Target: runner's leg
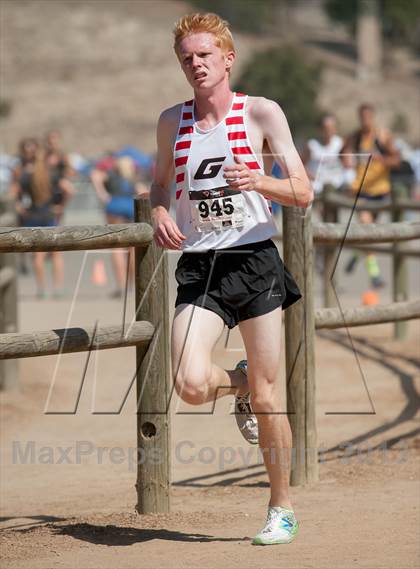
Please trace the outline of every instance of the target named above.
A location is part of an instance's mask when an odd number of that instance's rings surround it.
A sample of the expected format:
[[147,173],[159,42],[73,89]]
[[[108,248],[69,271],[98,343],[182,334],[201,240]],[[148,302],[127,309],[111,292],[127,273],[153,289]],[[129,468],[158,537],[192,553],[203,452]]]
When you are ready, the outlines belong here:
[[212,362],[211,357],[215,345],[223,331],[225,325],[221,317],[212,311],[190,304],[181,304],[176,307],[172,328],[171,348],[172,360],[172,367],[175,383],[175,389],[182,399],[190,404],[199,405],[227,395],[232,395],[243,392],[248,389],[246,376],[239,370],[226,371]]
[[[385,284],[382,279],[380,269],[377,260],[376,256],[370,252],[366,252],[365,260],[367,272],[372,286],[375,288],[380,288]],[[376,222],[377,216],[377,212],[366,211],[364,210],[359,212],[359,218],[362,224],[370,224]]]
[[62,251],[52,251],[51,256],[53,273],[53,277],[54,289],[59,292],[64,286],[64,257]]
[[281,406],[281,397],[278,377],[281,361],[280,347],[281,343],[281,332],[282,310],[280,307],[268,313],[257,317],[244,320],[239,323],[240,331],[246,348],[248,363],[248,380],[251,393],[251,402],[253,410],[258,417],[259,443],[267,470],[271,489],[270,506],[282,506],[286,508],[292,508],[289,496],[289,486],[292,440],[292,435],[288,418]]
[[[127,276],[127,250],[120,248],[116,248],[111,250],[111,257],[112,265],[116,283],[117,289],[114,294],[117,295],[117,293],[122,294],[125,289],[126,280]],[[127,223],[127,219],[121,216],[107,214],[106,218],[108,224],[112,224]]]
[[37,287],[37,292],[40,296],[44,294],[46,282],[45,270],[46,252],[34,252],[32,258],[33,266]]

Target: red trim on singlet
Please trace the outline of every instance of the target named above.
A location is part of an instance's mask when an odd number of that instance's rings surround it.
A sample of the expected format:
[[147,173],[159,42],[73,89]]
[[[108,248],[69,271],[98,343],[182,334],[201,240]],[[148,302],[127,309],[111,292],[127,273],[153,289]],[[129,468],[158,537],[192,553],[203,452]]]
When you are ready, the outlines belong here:
[[246,139],[246,132],[244,131],[240,131],[236,132],[229,132],[228,135],[228,140],[233,140]]
[[194,133],[193,132],[193,127],[191,126],[187,126],[185,127],[180,127],[179,130],[179,135],[188,134]]
[[182,156],[175,159],[175,167],[176,167],[187,164],[188,156]]
[[187,140],[185,141],[179,141],[176,143],[175,150],[189,149],[191,146],[191,140]]
[[232,149],[231,149],[233,154],[252,154],[252,149],[247,146],[243,146],[245,147],[232,147]]
[[260,169],[259,163],[255,161],[253,162],[245,162],[246,166],[250,169]]
[[235,116],[233,117],[227,117],[226,120],[226,125],[244,124],[244,121],[243,116]]

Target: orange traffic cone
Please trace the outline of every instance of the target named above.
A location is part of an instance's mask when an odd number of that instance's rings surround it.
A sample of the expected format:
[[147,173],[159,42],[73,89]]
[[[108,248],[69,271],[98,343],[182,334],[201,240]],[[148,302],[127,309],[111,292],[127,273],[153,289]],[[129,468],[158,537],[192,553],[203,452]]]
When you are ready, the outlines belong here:
[[91,278],[92,285],[100,286],[104,286],[107,282],[107,278],[105,266],[104,261],[101,259],[95,261],[93,267]]
[[379,297],[377,293],[373,291],[369,290],[362,294],[362,304],[365,305],[375,305],[379,304]]

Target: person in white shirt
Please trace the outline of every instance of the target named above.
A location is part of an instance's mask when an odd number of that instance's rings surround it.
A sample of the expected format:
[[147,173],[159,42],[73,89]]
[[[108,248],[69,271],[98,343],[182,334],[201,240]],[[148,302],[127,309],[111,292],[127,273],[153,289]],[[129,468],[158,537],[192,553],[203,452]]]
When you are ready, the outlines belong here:
[[344,144],[342,137],[337,134],[337,121],[335,116],[331,113],[324,113],[319,122],[319,137],[308,139],[302,154],[302,159],[312,183],[315,194],[321,193],[324,187],[328,184],[338,190],[345,182],[345,172],[340,155]]

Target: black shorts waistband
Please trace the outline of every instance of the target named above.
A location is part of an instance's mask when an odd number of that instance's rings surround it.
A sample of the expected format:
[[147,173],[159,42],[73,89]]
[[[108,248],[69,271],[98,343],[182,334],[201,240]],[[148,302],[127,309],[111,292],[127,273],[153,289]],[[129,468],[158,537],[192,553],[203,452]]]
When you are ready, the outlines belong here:
[[213,249],[209,249],[206,251],[184,251],[182,255],[193,255],[214,256],[215,252],[220,253],[238,250],[243,250],[258,251],[265,248],[275,246],[274,242],[270,238],[262,241],[239,245],[225,248]]

